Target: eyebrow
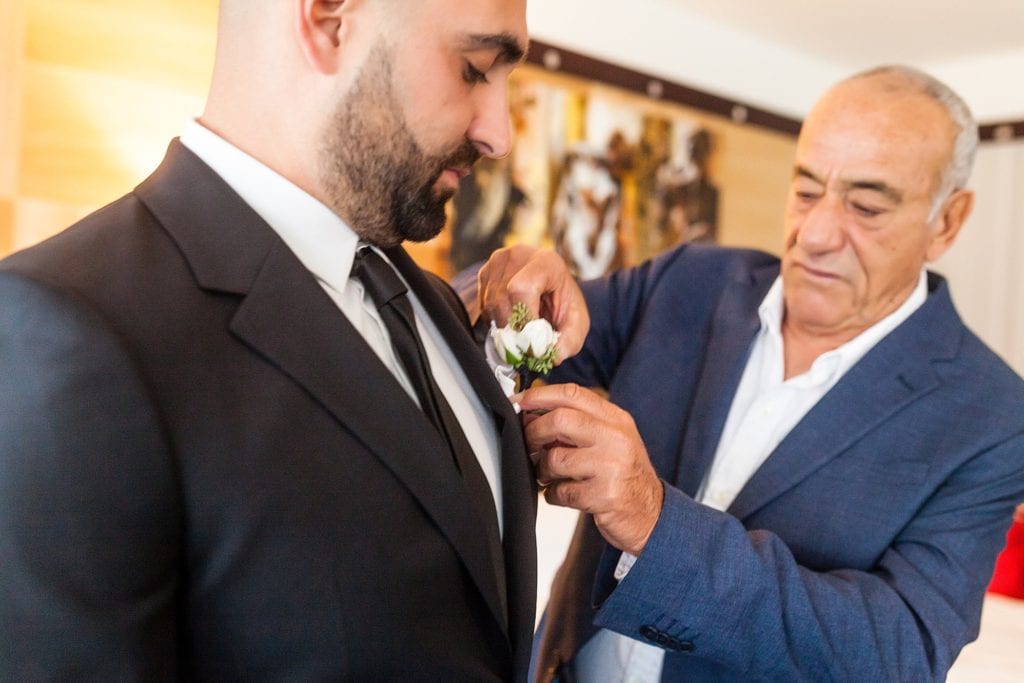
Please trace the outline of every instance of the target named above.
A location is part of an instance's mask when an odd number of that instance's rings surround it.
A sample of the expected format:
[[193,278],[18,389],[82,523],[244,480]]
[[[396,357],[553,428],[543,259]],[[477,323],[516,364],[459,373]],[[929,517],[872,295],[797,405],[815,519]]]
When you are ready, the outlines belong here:
[[879,193],[894,203],[897,204],[901,203],[903,198],[902,192],[881,181],[872,181],[864,180],[862,181],[850,181],[844,184],[849,189],[863,189]]
[[508,32],[495,34],[470,34],[464,42],[464,50],[498,50],[498,61],[510,64],[517,64],[523,61],[526,55],[526,50],[514,35]]
[[[841,183],[845,190],[860,189],[877,192],[881,194],[894,203],[900,203],[903,198],[903,193],[883,181],[865,180],[852,180]],[[816,175],[805,167],[797,165],[794,170],[794,177],[803,177],[822,185],[826,184],[824,180]]]
[[798,165],[794,167],[793,176],[794,178],[803,177],[823,185],[825,184],[823,180],[815,175],[815,174],[805,167]]

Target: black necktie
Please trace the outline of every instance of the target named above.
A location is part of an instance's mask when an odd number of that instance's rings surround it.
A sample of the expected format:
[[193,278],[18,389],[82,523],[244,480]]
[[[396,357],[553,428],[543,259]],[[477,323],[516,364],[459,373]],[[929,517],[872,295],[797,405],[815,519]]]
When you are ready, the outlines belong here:
[[505,605],[505,576],[503,555],[494,502],[490,486],[458,421],[434,379],[426,353],[416,327],[414,314],[407,293],[407,289],[391,265],[372,249],[364,247],[356,252],[352,274],[359,279],[377,308],[391,338],[391,343],[407,373],[424,412],[447,443],[455,462],[465,482],[469,497],[487,531],[488,543],[497,574],[499,590]]

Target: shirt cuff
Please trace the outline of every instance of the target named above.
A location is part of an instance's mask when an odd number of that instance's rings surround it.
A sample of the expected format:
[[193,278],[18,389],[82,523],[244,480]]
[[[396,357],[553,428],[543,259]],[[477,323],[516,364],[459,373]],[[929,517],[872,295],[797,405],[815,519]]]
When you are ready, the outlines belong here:
[[627,575],[637,559],[637,556],[627,552],[623,552],[620,557],[613,574],[615,580],[620,581]]

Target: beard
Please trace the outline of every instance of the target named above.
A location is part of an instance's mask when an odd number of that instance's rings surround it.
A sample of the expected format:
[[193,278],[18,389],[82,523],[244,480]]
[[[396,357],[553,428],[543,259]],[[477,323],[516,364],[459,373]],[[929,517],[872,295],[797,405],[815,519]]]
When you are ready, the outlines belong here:
[[454,189],[434,190],[442,171],[449,167],[469,167],[479,159],[480,152],[465,138],[438,154],[429,154],[420,147],[410,131],[394,92],[390,57],[384,45],[379,43],[370,53],[350,91],[339,104],[326,132],[320,154],[320,180],[333,210],[365,241],[380,247],[393,247],[405,240],[424,241],[434,238],[446,223],[445,203],[456,193]]

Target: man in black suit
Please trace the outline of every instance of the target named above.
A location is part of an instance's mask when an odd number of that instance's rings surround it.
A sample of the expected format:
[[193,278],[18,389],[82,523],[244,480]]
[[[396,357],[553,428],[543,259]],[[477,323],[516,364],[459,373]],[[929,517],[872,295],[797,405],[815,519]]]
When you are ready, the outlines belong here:
[[[414,265],[399,243],[432,238],[443,227],[445,202],[479,156],[503,156],[509,148],[506,78],[526,49],[525,1],[385,0],[222,0],[215,73],[206,110],[170,147],[162,166],[133,192],[51,240],[0,262],[0,679],[174,679],[516,680],[525,678],[535,619],[535,490],[517,419],[467,332],[465,314],[446,290]],[[369,261],[410,292],[377,301]],[[388,317],[400,299],[407,307],[397,314],[416,358],[404,356]]]

